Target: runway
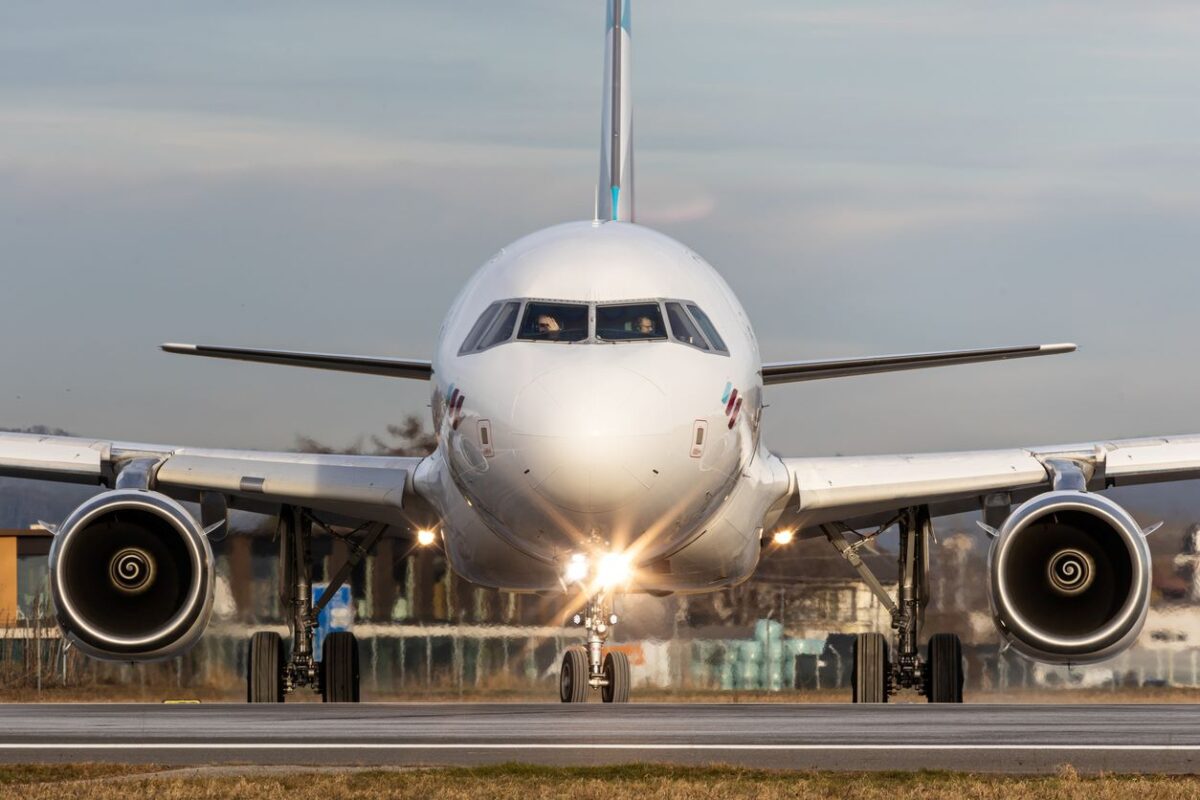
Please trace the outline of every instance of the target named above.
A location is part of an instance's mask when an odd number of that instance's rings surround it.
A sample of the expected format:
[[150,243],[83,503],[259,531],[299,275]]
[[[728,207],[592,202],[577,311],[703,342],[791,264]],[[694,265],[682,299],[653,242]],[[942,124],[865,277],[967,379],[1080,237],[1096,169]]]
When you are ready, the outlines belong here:
[[474,765],[514,761],[558,765],[588,765],[645,761],[685,764],[722,763],[771,768],[856,770],[937,769],[1022,773],[1052,771],[1065,762],[1086,771],[1200,772],[1200,705],[928,706],[629,704],[624,706],[540,704],[389,704],[327,705],[299,703],[280,705],[25,704],[0,706],[0,761],[9,763],[106,761],[169,764],[244,763],[326,765]]

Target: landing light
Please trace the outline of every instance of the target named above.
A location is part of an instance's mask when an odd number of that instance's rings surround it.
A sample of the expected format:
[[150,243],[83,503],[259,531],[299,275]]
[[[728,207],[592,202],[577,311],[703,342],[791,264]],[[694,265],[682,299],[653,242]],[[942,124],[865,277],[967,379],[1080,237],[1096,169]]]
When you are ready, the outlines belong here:
[[589,564],[586,556],[578,553],[572,555],[566,566],[564,573],[564,577],[567,583],[570,584],[582,582],[587,576],[589,571]]
[[795,533],[793,530],[787,529],[776,531],[773,535],[773,541],[776,545],[785,546],[789,544],[793,541]]
[[628,555],[609,553],[602,557],[597,568],[596,578],[599,585],[605,588],[610,588],[626,582],[631,574],[631,560]]
[[427,547],[433,544],[436,539],[436,535],[433,530],[425,529],[419,529],[416,535],[417,544],[422,547]]

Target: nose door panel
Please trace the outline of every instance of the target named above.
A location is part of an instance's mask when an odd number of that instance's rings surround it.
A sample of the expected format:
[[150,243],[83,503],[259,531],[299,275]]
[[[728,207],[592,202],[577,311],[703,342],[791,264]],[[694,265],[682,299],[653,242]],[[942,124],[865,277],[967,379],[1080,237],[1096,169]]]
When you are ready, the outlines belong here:
[[624,507],[652,488],[669,455],[671,422],[664,392],[648,378],[630,369],[606,366],[563,367],[543,374],[521,392],[514,407],[513,430],[514,444],[527,481],[544,499],[565,510],[588,513],[604,513]]

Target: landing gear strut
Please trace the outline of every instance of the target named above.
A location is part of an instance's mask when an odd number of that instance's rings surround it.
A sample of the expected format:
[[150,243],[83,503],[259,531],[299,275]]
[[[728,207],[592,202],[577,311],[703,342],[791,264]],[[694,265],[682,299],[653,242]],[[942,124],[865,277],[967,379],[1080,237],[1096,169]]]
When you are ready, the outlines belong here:
[[584,626],[586,631],[586,644],[569,647],[564,655],[560,673],[560,700],[565,703],[582,703],[588,700],[589,689],[599,689],[604,703],[625,703],[629,701],[631,674],[627,655],[619,651],[604,652],[604,645],[618,619],[613,609],[611,592],[603,592],[590,598],[583,611],[575,616],[574,622]]
[[[944,633],[934,635],[929,641],[926,657],[922,658],[919,645],[920,631],[929,597],[928,572],[929,541],[932,537],[932,526],[927,506],[906,509],[875,532],[851,544],[843,534],[844,526],[826,525],[821,528],[837,550],[857,571],[891,616],[895,648],[894,658],[890,655],[886,638],[880,633],[859,634],[855,639],[852,680],[853,702],[887,702],[888,697],[903,689],[913,689],[925,695],[929,702],[962,703],[963,665],[961,644],[957,635]],[[893,524],[899,524],[898,594],[893,599],[858,554],[858,550]]]
[[350,541],[350,554],[315,604],[312,598],[311,560],[311,540],[314,518],[306,509],[283,505],[279,519],[281,558],[280,595],[292,640],[291,658],[285,657],[282,637],[276,632],[259,632],[252,637],[247,662],[247,698],[249,702],[282,702],[285,695],[305,686],[321,694],[324,702],[359,702],[359,658],[356,638],[350,632],[333,632],[324,638],[321,661],[315,658],[314,639],[318,616],[387,527],[379,523],[365,526],[357,539]]

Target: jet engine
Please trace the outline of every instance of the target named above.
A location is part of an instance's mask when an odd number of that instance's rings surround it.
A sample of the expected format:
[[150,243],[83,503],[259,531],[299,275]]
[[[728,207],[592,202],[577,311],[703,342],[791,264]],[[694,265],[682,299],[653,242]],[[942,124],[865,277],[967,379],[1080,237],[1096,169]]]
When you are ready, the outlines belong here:
[[215,569],[211,548],[200,525],[178,502],[158,492],[119,488],[96,496],[79,506],[60,527],[51,547],[49,565],[51,589],[60,628],[75,645],[92,656],[108,660],[147,661],[171,658],[186,651],[203,632],[211,615]]
[[1036,660],[1059,663],[1088,663],[1114,656],[1130,645],[1141,631],[1148,609],[1150,582],[1150,553],[1141,528],[1125,510],[1108,498],[1079,491],[1051,491],[1030,499],[1011,513],[993,542],[989,560],[991,604],[994,618],[1002,635],[1019,651]]

